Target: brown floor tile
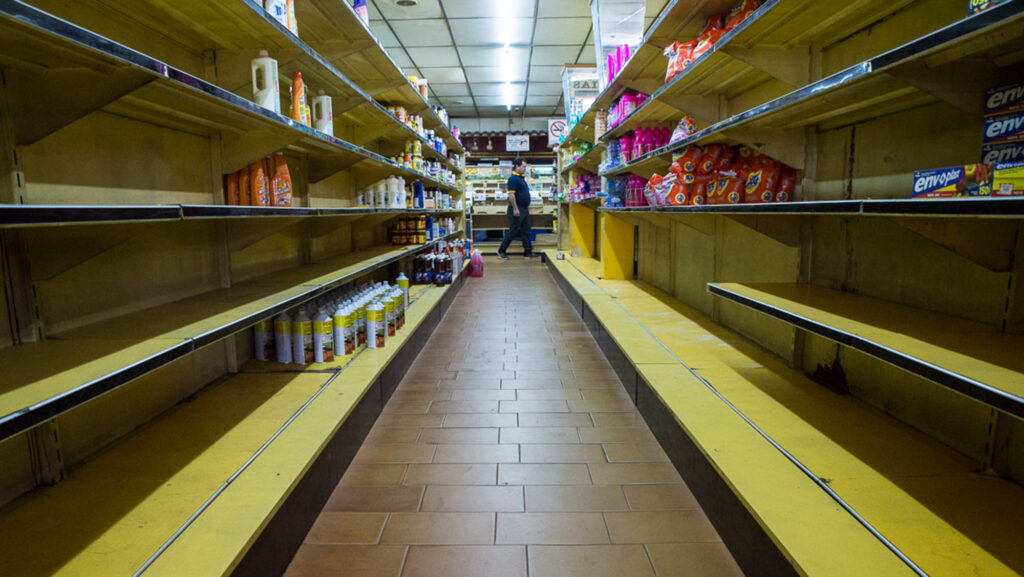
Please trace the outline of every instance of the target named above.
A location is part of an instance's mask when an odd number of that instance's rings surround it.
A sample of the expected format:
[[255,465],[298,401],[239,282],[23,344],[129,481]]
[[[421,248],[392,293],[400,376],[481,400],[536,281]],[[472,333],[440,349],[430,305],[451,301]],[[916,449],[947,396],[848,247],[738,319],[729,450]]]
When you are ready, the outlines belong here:
[[603,546],[528,546],[529,577],[655,577],[647,553],[641,545],[618,546],[607,545]]
[[420,433],[418,442],[422,444],[494,444],[498,442],[499,428],[433,428],[435,429],[423,429]]
[[[447,366],[447,370],[458,372],[462,371],[467,372],[499,372],[507,370],[505,366],[506,362],[502,360],[490,361],[471,361],[466,361],[450,362]],[[471,336],[467,338],[480,338]]]
[[285,577],[321,577],[325,575],[342,575],[354,577],[398,577],[407,548],[403,546],[381,547],[328,545],[311,544],[301,546],[285,573]]
[[411,444],[416,443],[420,430],[413,428],[389,428],[379,427],[371,430],[363,444]]
[[530,355],[524,354],[523,356],[528,358],[521,361],[506,361],[503,368],[507,371],[542,370],[560,371],[559,362],[555,360],[555,353],[545,353],[537,355]]
[[530,512],[581,512],[604,511],[624,511],[628,510],[627,502],[623,495],[622,487],[617,486],[593,486],[525,486],[526,510]]
[[675,468],[669,463],[609,463],[605,464],[589,464],[590,470],[595,484],[623,485],[632,484],[655,484],[678,483],[682,482],[681,478]]
[[457,372],[457,376],[451,377],[444,377],[444,379],[451,379],[457,381],[497,380],[506,379],[511,379],[515,378],[515,372],[503,370],[483,370],[479,371],[467,370]]
[[554,444],[570,444],[579,442],[579,436],[576,428],[572,427],[521,427],[517,428],[501,428],[500,443],[507,443]]
[[648,428],[644,427],[593,427],[588,429],[580,428],[580,435],[582,443],[620,443],[643,442],[656,442],[655,438]]
[[563,389],[562,381],[557,379],[525,379],[519,380],[513,379],[501,380],[501,389],[529,390],[543,390],[548,389],[552,390]]
[[536,370],[524,369],[515,371],[514,377],[508,377],[518,380],[552,380],[556,378],[573,377],[572,371],[563,369],[543,370]]
[[451,400],[456,401],[489,401],[516,400],[516,391],[512,390],[488,389],[455,389],[451,391]]
[[623,384],[613,375],[603,378],[583,377],[579,378],[562,376],[561,380],[564,388],[593,389],[607,389],[622,390]]
[[412,390],[406,390],[398,389],[393,395],[390,402],[401,401],[422,401],[445,400],[449,399],[452,391],[448,390],[424,390],[420,391]]
[[591,478],[586,464],[501,464],[499,466],[498,485],[591,485]]
[[409,550],[402,577],[526,577],[526,547],[520,546],[412,546]]
[[485,401],[481,400],[475,401],[453,401],[435,401],[430,404],[429,413],[498,413],[498,401]]
[[420,486],[339,486],[331,495],[324,507],[323,511],[344,512],[380,512],[417,511],[420,503],[424,488]]
[[496,543],[501,544],[550,544],[573,545],[602,544],[609,543],[609,538],[602,515],[598,513],[498,513],[497,518]]
[[353,461],[359,463],[429,463],[434,459],[435,446],[414,444],[404,445],[375,445],[365,444],[358,451]]
[[387,518],[387,513],[322,512],[306,536],[305,543],[331,544],[373,544],[378,542],[383,527]]
[[497,464],[416,464],[410,465],[403,484],[410,485],[495,485],[497,481]]
[[352,464],[346,469],[339,486],[364,486],[387,485],[400,485],[408,465],[402,464]]
[[617,462],[668,461],[668,457],[657,442],[651,441],[652,442],[628,443],[610,443],[605,446],[605,450],[608,456],[609,462]]
[[655,485],[633,485],[623,487],[630,509],[634,511],[658,511],[700,508],[696,498],[685,484],[677,483],[678,484]]
[[633,402],[628,400],[572,400],[568,401],[570,412],[616,413],[633,413],[637,410]]
[[607,459],[601,446],[596,444],[529,444],[520,446],[521,462],[526,463],[606,463]]
[[652,544],[647,546],[650,557],[659,576],[713,577],[745,577],[743,573],[724,544],[720,543],[683,543],[679,544]]
[[443,380],[438,383],[441,390],[457,390],[461,389],[472,390],[495,390],[501,388],[501,379],[493,378],[481,378],[477,379],[457,380]]
[[381,537],[381,544],[434,544],[449,545],[492,544],[494,539],[494,531],[495,513],[450,513],[422,512],[420,513],[394,513],[389,517]]
[[420,510],[425,512],[430,511],[457,512],[524,512],[523,486],[428,486],[426,490]]
[[424,381],[428,381],[432,379],[439,379],[443,380],[456,378],[457,372],[448,370],[444,367],[416,367],[415,364],[405,375],[405,379]]
[[440,427],[443,420],[444,415],[382,415],[377,419],[375,427],[402,427],[421,428]]
[[579,413],[518,413],[519,427],[523,428],[542,427],[565,428],[589,428],[593,427],[593,423],[589,414]]
[[402,414],[427,414],[431,401],[396,401],[392,400],[384,407],[383,414],[395,415]]
[[397,391],[421,392],[426,391],[435,391],[439,390],[439,379],[434,379],[429,381],[418,381],[410,382],[402,381],[395,390]]
[[505,445],[493,444],[489,445],[471,444],[463,445],[437,445],[437,450],[433,462],[438,463],[516,463],[520,462],[518,445]]
[[444,416],[442,427],[447,428],[489,428],[512,427],[517,426],[517,419],[515,414],[477,414],[465,413],[463,414],[449,414]]
[[547,389],[521,390],[517,391],[517,400],[522,401],[551,400],[581,400],[582,397],[578,389],[560,389]]
[[721,540],[702,510],[696,509],[676,511],[619,512],[604,514],[613,543],[623,544],[634,543],[646,543],[713,542]]
[[542,401],[500,401],[500,412],[505,413],[549,413],[568,412],[567,402],[563,400],[550,400]]

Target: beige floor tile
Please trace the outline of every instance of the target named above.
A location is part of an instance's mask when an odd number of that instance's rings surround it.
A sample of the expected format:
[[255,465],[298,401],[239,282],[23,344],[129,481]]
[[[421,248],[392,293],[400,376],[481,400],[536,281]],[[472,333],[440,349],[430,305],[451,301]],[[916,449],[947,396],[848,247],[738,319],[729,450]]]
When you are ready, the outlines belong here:
[[655,544],[647,545],[647,549],[658,575],[663,576],[710,577],[745,577],[743,573],[724,544],[720,543],[682,543],[680,544]]
[[488,389],[455,389],[451,391],[451,400],[456,401],[489,401],[516,400],[516,391],[512,390]]
[[393,395],[390,402],[401,401],[401,402],[412,401],[422,401],[445,400],[449,399],[452,391],[448,390],[408,390],[398,389]]
[[[462,371],[469,372],[499,372],[507,370],[505,366],[507,362],[500,360],[490,360],[486,361],[478,360],[451,362],[447,365],[447,370],[458,372]],[[470,336],[467,338],[480,338],[478,337]]]
[[588,465],[595,484],[623,485],[632,484],[654,484],[677,483],[682,482],[681,478],[673,466],[669,463],[613,463],[601,464],[597,463]]
[[617,486],[529,486],[525,487],[526,508],[527,512],[581,512],[604,511],[624,511],[628,510],[627,502],[623,495],[622,487]]
[[406,445],[375,445],[365,444],[360,448],[353,461],[357,463],[428,463],[433,460],[435,447],[431,445],[410,444]]
[[526,577],[526,547],[522,546],[412,546],[409,550],[402,577]]
[[609,538],[601,513],[498,513],[497,518],[496,543],[501,544],[537,544],[570,545],[609,544]]
[[591,478],[586,464],[501,464],[499,466],[498,485],[591,485]]
[[643,442],[656,442],[652,433],[645,427],[595,427],[587,429],[581,428],[580,433],[582,443],[620,443]]
[[574,376],[570,370],[561,369],[541,370],[522,369],[515,371],[515,375],[508,378],[513,378],[517,380],[552,380],[556,378],[560,379]]
[[630,509],[634,511],[658,511],[700,508],[695,497],[686,485],[682,483],[677,484],[655,485],[632,485],[623,487]]
[[380,427],[400,427],[423,428],[437,427],[441,426],[444,415],[381,415],[377,420],[375,426]]
[[513,379],[506,379],[501,381],[501,389],[529,390],[555,390],[563,388],[562,380],[556,379],[523,379],[519,380]]
[[651,544],[656,543],[703,542],[722,541],[702,510],[697,509],[676,511],[617,512],[605,514],[610,535],[613,543],[623,544],[634,543]]
[[516,414],[481,414],[464,413],[460,414],[449,414],[444,416],[442,427],[447,428],[487,428],[516,427],[518,422]]
[[495,513],[455,513],[421,512],[419,513],[394,513],[390,515],[381,537],[381,544],[438,544],[442,545],[475,544],[492,544],[494,539],[494,531]]
[[347,577],[398,577],[406,552],[406,546],[375,547],[309,544],[301,546],[285,573],[286,577],[321,577],[327,575],[339,575],[343,574]]
[[464,370],[458,371],[457,376],[451,377],[442,377],[442,380],[449,379],[457,381],[497,380],[504,379],[511,379],[515,378],[515,371],[497,370],[492,369],[490,370],[482,370],[478,371],[470,370]]
[[522,401],[551,400],[581,400],[582,397],[578,389],[554,389],[549,389],[521,390],[517,391],[517,400]]
[[653,461],[668,461],[669,459],[661,447],[657,442],[642,442],[638,443],[610,443],[604,446],[608,457],[609,462],[630,462]]
[[497,444],[500,428],[435,428],[433,429],[423,429],[420,433],[418,442],[422,444]]
[[396,391],[421,392],[428,391],[435,391],[439,390],[439,385],[440,379],[431,379],[433,380],[425,381],[419,380],[410,382],[404,381],[401,382],[396,389]]
[[655,577],[647,553],[641,545],[616,546],[607,545],[603,546],[528,546],[529,577]]
[[403,483],[409,485],[495,485],[497,481],[497,464],[415,464],[410,466]]
[[555,355],[552,353],[544,353],[537,355],[532,355],[524,354],[525,359],[521,361],[505,361],[503,366],[504,370],[509,371],[542,370],[560,371],[559,362],[555,360]]
[[306,536],[305,543],[331,544],[373,544],[378,542],[383,527],[387,518],[387,513],[328,512],[322,512]]
[[481,378],[477,379],[457,380],[441,380],[438,385],[441,390],[492,390],[501,389],[501,379],[493,378]]
[[416,443],[420,430],[413,428],[395,428],[375,427],[368,435],[363,444],[411,444]]
[[340,482],[340,486],[354,486],[399,485],[404,477],[408,465],[402,464],[351,464],[346,470]]
[[564,428],[590,428],[594,426],[590,415],[582,413],[518,413],[519,427],[524,428],[541,427]]
[[629,400],[571,400],[567,402],[569,403],[570,412],[616,413],[634,413],[637,407]]
[[539,401],[500,401],[500,412],[505,413],[550,413],[569,412],[567,402],[563,400],[543,400]]
[[472,401],[453,401],[435,401],[430,404],[429,413],[497,413],[499,401],[486,401],[482,400]]
[[576,428],[572,427],[521,427],[517,428],[501,428],[500,443],[507,443],[556,444],[570,444],[579,442],[579,436]]
[[433,462],[438,463],[516,463],[520,462],[518,445],[505,445],[493,444],[489,445],[473,444],[454,444],[450,445],[437,445],[437,450]]
[[405,375],[405,379],[424,381],[428,381],[432,379],[439,379],[443,380],[456,378],[457,372],[448,370],[444,367],[418,367],[414,364]]
[[526,444],[520,446],[521,463],[606,463],[607,459],[601,445],[593,444]]
[[434,511],[445,512],[524,512],[524,498],[523,487],[519,486],[439,486],[427,486],[420,510],[426,512]]
[[384,407],[383,414],[395,415],[402,414],[427,414],[431,401],[396,401],[392,400]]
[[381,512],[414,511],[418,510],[424,487],[420,486],[339,486],[331,495],[324,507],[323,511],[344,512]]

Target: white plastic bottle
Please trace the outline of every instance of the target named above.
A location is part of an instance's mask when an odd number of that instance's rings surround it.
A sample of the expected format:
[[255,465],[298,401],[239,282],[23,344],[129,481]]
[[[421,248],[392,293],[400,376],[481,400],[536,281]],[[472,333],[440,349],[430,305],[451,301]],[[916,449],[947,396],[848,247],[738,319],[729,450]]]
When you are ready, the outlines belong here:
[[292,334],[293,364],[308,365],[313,360],[312,323],[311,319],[307,316],[304,310],[300,310],[298,314],[292,323]]
[[270,58],[266,50],[261,50],[259,58],[253,59],[251,63],[252,71],[252,80],[254,95],[254,102],[262,107],[280,114],[281,108],[278,75],[278,64],[276,60]]
[[335,356],[342,356],[349,354],[346,349],[347,344],[345,331],[346,331],[347,305],[341,302],[337,307],[333,315],[334,349]]
[[254,344],[254,359],[261,361],[266,361],[273,358],[273,352],[272,343],[274,343],[274,322],[268,319],[259,322],[255,325],[253,334]]
[[288,9],[286,0],[265,0],[264,5],[266,11],[276,20],[284,26],[288,28]]
[[387,183],[385,179],[383,179],[374,184],[375,200],[375,204],[377,208],[388,208],[387,197]]
[[292,332],[291,328],[292,322],[290,317],[285,313],[280,313],[274,320],[276,359],[278,363],[288,364],[292,362]]
[[404,305],[407,309],[409,305],[409,290],[410,282],[407,276],[403,272],[399,274],[396,280],[397,287],[401,289],[404,299]]
[[386,345],[387,329],[387,324],[384,307],[380,302],[374,302],[367,307],[367,346],[373,349],[382,348]]
[[395,301],[391,296],[390,292],[386,292],[381,299],[381,303],[384,307],[385,313],[385,319],[387,330],[387,335],[389,338],[395,336],[397,331],[395,311]]
[[331,363],[334,359],[334,346],[333,323],[331,318],[325,311],[321,310],[315,316],[313,322],[313,342],[314,362],[321,363]]
[[330,96],[325,95],[324,90],[319,90],[317,96],[312,99],[312,109],[314,126],[317,131],[333,136],[334,132],[332,104],[332,100]]

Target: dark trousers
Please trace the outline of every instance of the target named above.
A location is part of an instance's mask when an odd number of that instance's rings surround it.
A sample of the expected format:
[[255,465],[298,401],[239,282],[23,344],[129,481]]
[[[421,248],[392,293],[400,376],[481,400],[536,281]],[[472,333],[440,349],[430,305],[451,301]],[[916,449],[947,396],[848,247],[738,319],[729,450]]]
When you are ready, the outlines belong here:
[[531,229],[530,216],[527,208],[521,207],[517,218],[510,207],[508,210],[509,228],[506,232],[499,249],[499,253],[505,253],[513,239],[520,237],[522,242],[525,256],[532,254],[532,245],[530,239]]

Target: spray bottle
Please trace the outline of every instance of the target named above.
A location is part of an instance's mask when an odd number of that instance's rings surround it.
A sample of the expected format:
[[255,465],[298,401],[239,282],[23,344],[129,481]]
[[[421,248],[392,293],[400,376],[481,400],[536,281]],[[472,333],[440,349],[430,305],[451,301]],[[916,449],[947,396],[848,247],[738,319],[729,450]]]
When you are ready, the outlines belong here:
[[250,204],[254,206],[270,206],[271,202],[270,196],[269,181],[265,171],[265,166],[262,159],[250,165],[249,169],[250,175],[251,195]]

